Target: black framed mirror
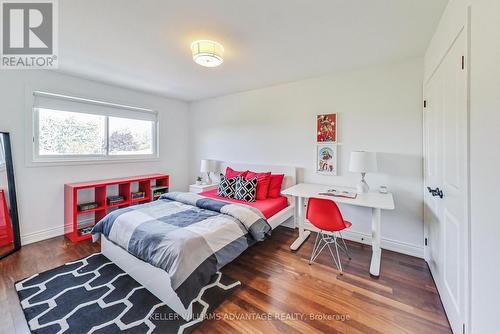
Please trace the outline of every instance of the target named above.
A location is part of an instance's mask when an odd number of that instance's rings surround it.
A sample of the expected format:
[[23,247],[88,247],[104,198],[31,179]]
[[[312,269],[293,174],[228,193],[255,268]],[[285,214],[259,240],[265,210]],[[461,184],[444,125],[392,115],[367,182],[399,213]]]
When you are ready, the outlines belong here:
[[0,132],[0,259],[15,252],[20,249],[21,245],[19,227],[16,193],[14,177],[13,160],[12,156],[11,143],[9,133],[5,132]]

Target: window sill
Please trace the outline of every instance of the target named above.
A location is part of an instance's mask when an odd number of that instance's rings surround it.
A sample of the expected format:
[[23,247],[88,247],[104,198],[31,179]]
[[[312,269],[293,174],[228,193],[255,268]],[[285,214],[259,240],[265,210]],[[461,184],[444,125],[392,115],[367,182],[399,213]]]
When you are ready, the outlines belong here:
[[44,160],[44,159],[31,160],[26,162],[26,167],[30,168],[45,167],[68,166],[91,165],[111,164],[122,163],[126,163],[157,162],[161,161],[160,157],[149,157],[145,158],[135,157],[126,157],[128,158],[121,157],[123,158],[89,159],[61,159],[57,160],[51,159]]

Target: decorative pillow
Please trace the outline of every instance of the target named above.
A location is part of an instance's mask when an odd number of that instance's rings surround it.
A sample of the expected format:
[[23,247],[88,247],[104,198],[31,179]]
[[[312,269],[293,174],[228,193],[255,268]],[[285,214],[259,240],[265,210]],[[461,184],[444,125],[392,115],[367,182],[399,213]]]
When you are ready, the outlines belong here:
[[248,180],[254,177],[257,177],[257,182],[256,199],[259,200],[263,200],[267,198],[268,191],[270,182],[271,172],[255,173],[257,172],[248,171],[248,173],[244,177]]
[[281,188],[284,177],[284,174],[271,174],[269,188],[267,196],[269,198],[276,198],[280,197],[281,193]]
[[225,177],[232,178],[236,177],[242,175],[240,176],[246,177],[248,170],[246,171],[238,171],[231,169],[233,168],[227,167],[226,170]]
[[241,176],[236,177],[236,192],[234,198],[240,200],[248,202],[256,202],[257,182],[257,177],[254,177],[248,180]]
[[220,181],[218,186],[217,195],[220,196],[228,198],[234,198],[235,196],[236,185],[237,181],[237,177],[233,178],[228,178],[226,177],[222,174],[220,174]]

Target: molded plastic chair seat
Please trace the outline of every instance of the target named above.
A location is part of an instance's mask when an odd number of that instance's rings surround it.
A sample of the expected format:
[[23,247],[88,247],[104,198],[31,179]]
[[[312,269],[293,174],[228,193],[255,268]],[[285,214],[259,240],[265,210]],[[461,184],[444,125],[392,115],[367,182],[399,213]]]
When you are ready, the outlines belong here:
[[[340,232],[352,226],[351,222],[344,220],[342,215],[336,203],[332,200],[315,198],[310,198],[308,202],[306,217],[312,224],[320,230],[320,231],[317,235],[309,263],[312,264],[317,257],[323,250],[327,246],[333,259],[342,275],[343,272],[341,262],[340,263],[339,247],[347,253],[349,260],[351,259],[345,242]],[[337,259],[336,259],[330,246],[331,244],[335,245],[337,255]],[[337,243],[337,238],[336,233],[339,234],[343,244],[343,247]]]

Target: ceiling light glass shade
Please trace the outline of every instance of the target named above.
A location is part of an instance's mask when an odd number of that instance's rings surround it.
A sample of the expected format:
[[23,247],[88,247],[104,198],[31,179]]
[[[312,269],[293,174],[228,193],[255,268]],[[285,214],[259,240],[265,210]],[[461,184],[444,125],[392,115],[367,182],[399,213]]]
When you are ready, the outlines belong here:
[[206,40],[197,40],[199,41],[194,41],[191,45],[193,60],[198,64],[205,67],[215,67],[221,65],[223,62],[223,56],[224,50],[223,46],[219,43],[214,41]]

